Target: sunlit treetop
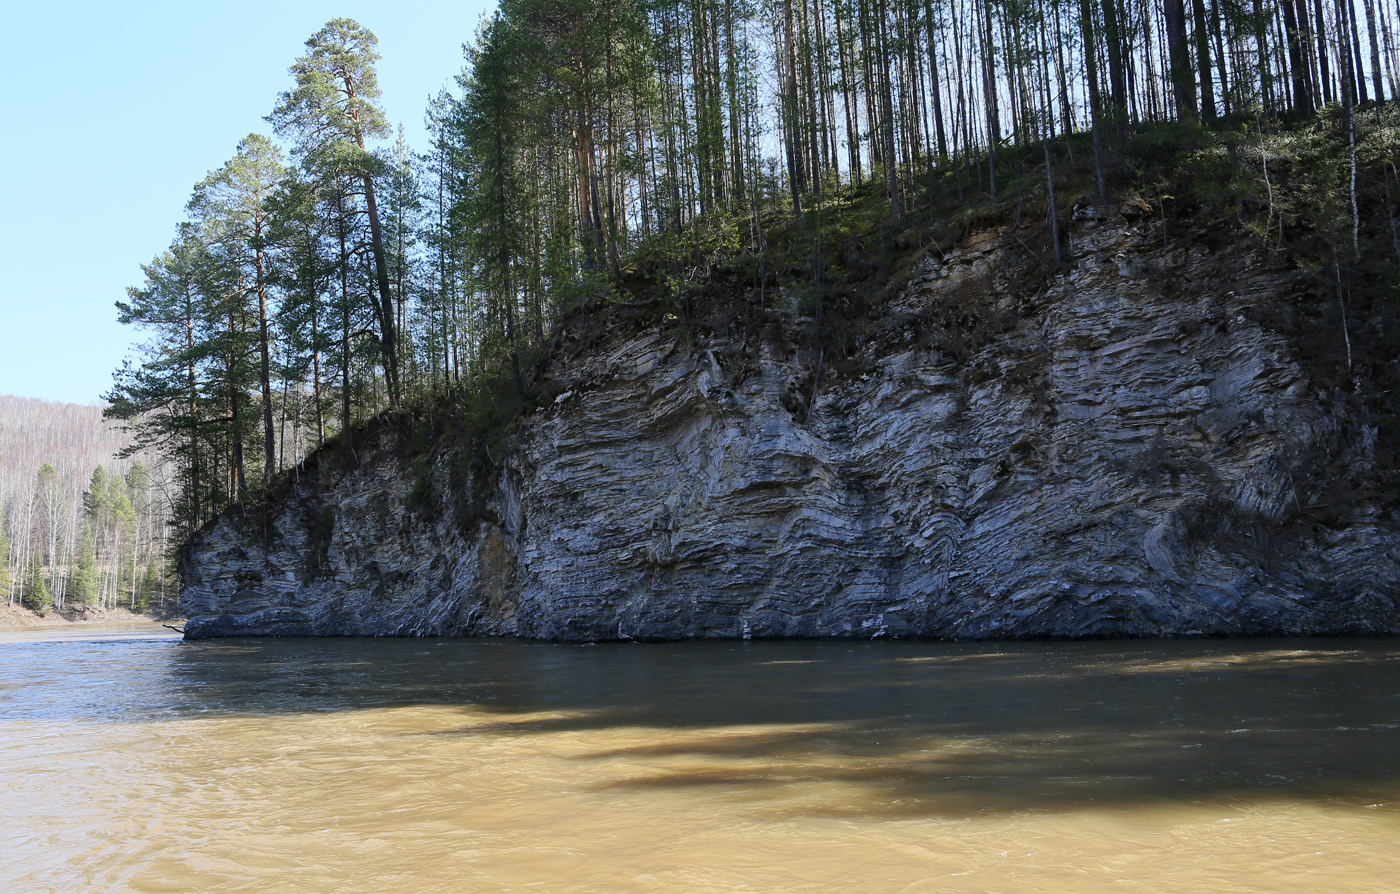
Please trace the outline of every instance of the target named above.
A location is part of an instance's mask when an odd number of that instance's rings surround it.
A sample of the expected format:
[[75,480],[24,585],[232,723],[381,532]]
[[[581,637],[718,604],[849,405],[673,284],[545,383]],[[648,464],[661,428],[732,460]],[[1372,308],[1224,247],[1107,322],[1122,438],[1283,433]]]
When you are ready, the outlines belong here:
[[268,118],[279,134],[294,139],[296,155],[305,156],[347,141],[363,150],[366,139],[388,136],[389,128],[381,105],[375,65],[378,60],[377,39],[371,31],[350,18],[339,18],[329,22],[306,41],[307,53],[297,59],[289,69],[297,87],[279,95],[277,105]]

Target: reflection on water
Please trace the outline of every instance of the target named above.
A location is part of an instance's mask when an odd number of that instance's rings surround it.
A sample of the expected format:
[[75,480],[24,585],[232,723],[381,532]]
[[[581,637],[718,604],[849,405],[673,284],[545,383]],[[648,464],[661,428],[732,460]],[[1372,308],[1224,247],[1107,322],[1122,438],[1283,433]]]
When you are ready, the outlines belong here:
[[1252,891],[1385,890],[1400,873],[1400,648],[1392,641],[1151,642],[998,644],[776,642],[582,646],[471,640],[277,640],[182,643],[156,627],[0,632],[0,780],[10,820],[0,824],[0,890],[152,891],[760,890]]

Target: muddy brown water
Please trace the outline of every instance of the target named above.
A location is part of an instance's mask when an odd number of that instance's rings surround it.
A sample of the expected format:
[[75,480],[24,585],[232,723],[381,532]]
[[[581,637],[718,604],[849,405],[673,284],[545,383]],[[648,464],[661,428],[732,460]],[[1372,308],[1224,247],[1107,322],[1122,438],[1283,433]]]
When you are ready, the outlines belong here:
[[185,643],[157,626],[138,625],[0,630],[0,891],[764,891],[1395,891],[1400,881],[1400,643],[1389,639],[971,644],[904,642],[712,642],[581,646],[486,640],[256,640]]

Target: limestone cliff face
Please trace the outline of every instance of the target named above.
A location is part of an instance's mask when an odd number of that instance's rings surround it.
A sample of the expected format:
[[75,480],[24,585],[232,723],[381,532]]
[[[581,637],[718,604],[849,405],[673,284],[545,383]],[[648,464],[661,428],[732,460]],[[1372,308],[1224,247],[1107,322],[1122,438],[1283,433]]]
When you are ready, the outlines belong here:
[[[802,636],[990,637],[1400,632],[1400,517],[1371,499],[1333,499],[1338,474],[1368,475],[1375,430],[1342,415],[1342,402],[1306,375],[1285,338],[1258,322],[1288,279],[1247,250],[1195,247],[1163,255],[1159,236],[1119,213],[1080,212],[1073,226],[1075,266],[1027,295],[1008,280],[1015,233],[983,233],[952,253],[926,256],[897,300],[880,312],[887,327],[814,382],[814,357],[771,338],[733,336],[685,342],[661,325],[618,325],[583,344],[564,342],[542,385],[547,406],[524,419],[515,448],[490,476],[463,485],[445,449],[426,473],[399,458],[388,430],[340,465],[321,463],[264,513],[228,514],[194,537],[183,566],[187,635],[289,634],[491,634],[570,640]],[[957,302],[1001,322],[972,340],[945,323]]]

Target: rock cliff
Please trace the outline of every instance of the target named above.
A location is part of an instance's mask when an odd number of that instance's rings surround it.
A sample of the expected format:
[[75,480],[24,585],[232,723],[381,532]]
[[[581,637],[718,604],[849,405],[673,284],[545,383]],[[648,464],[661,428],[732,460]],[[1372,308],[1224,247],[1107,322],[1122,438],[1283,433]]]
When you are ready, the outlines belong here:
[[948,253],[930,250],[848,356],[818,359],[796,343],[751,330],[682,339],[667,322],[620,312],[586,336],[566,327],[539,385],[543,406],[521,420],[511,449],[485,473],[466,473],[449,443],[427,462],[406,460],[393,425],[369,430],[342,461],[314,464],[263,510],[230,511],[193,537],[182,564],[187,636],[331,634],[480,634],[580,640],[803,636],[948,638],[1381,633],[1400,632],[1400,512],[1374,487],[1376,430],[1304,364],[1268,313],[1294,287],[1287,271],[1250,250],[1198,240],[1164,253],[1161,236],[1132,209],[1080,209],[1072,226],[1074,266],[1026,286],[1026,251],[1011,228],[979,234]]

